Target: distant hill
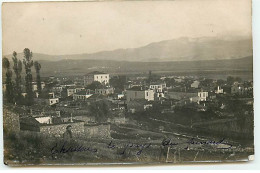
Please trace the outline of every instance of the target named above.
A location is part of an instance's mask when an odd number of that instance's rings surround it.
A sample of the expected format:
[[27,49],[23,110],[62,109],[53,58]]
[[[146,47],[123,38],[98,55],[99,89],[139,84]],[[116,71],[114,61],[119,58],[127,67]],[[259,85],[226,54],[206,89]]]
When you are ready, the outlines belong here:
[[42,73],[46,75],[56,75],[58,76],[67,75],[71,76],[76,75],[82,75],[92,71],[100,71],[107,72],[111,74],[141,74],[148,73],[149,70],[151,70],[155,73],[171,73],[188,72],[192,73],[203,72],[211,73],[217,75],[221,72],[230,71],[235,72],[237,71],[250,73],[251,74],[253,70],[253,56],[238,59],[222,60],[207,60],[193,61],[159,62],[132,62],[122,61],[100,60],[61,60],[56,62],[50,61],[40,61],[42,68]]
[[[252,79],[253,75],[253,57],[251,56],[237,59],[219,60],[210,60],[188,61],[179,61],[157,62],[134,62],[124,61],[102,60],[67,60],[53,61],[39,60],[42,66],[41,71],[41,76],[82,76],[87,73],[93,71],[100,71],[109,73],[112,75],[120,74],[129,75],[148,75],[148,71],[150,70],[154,73],[167,74],[179,75],[183,75],[206,76],[212,78],[220,78],[225,79],[227,75],[239,76],[245,79]],[[35,71],[33,67],[33,75],[35,75]],[[3,74],[5,73],[3,70]],[[12,67],[12,60],[11,65]],[[23,71],[24,74],[24,68]]]
[[[252,42],[251,38],[239,37],[236,38],[232,37],[225,39],[220,39],[216,37],[189,38],[184,37],[182,38],[152,43],[142,47],[137,48],[125,49],[119,49],[111,51],[103,51],[95,53],[89,54],[58,55],[50,55],[35,53],[33,55],[33,60],[40,60],[57,61],[66,59],[70,59],[75,60],[75,59],[84,60],[105,60],[128,61],[151,62],[174,61],[186,61],[209,60],[235,59],[253,55],[252,54]],[[22,58],[22,54],[19,52],[18,57]],[[8,58],[11,58],[11,55],[7,55]]]

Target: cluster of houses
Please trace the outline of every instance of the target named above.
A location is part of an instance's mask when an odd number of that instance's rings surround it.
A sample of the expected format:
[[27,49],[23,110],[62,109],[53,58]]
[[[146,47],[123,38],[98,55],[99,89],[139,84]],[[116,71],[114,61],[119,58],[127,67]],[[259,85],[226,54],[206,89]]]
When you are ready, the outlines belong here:
[[[206,86],[202,84],[204,79],[191,79],[187,77],[173,76],[162,77],[157,81],[146,81],[147,77],[135,77],[123,84],[125,90],[116,93],[116,88],[110,84],[110,75],[104,72],[94,71],[83,76],[81,81],[77,78],[70,80],[66,78],[50,77],[42,83],[42,92],[46,92],[47,97],[43,98],[39,98],[37,91],[37,85],[33,82],[33,89],[36,94],[35,98],[36,103],[30,112],[27,116],[21,116],[20,121],[20,126],[21,130],[27,130],[34,131],[49,135],[60,136],[65,130],[68,125],[72,125],[72,130],[74,134],[92,137],[110,137],[110,127],[109,123],[114,123],[118,124],[128,122],[126,115],[132,113],[145,111],[153,107],[154,103],[162,104],[162,113],[173,113],[176,105],[195,104],[199,107],[205,106],[207,102],[215,99],[217,95],[233,94],[234,95],[244,95],[253,91],[252,82],[242,83],[235,82],[231,85],[223,84],[219,85],[214,80]],[[100,101],[101,100],[109,101],[109,109],[114,116],[108,118],[107,124],[97,122],[95,115],[91,114],[86,105],[90,105],[91,103]],[[171,84],[166,84],[169,77],[175,81]],[[206,110],[204,108],[200,110]]]

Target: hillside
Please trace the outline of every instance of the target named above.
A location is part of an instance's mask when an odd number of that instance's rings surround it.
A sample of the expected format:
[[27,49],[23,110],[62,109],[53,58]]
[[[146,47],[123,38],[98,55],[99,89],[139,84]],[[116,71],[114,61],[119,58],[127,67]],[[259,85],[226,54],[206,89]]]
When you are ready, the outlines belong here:
[[220,72],[228,71],[252,73],[253,67],[253,60],[252,56],[246,58],[227,60],[215,60],[193,61],[187,61],[165,62],[138,62],[116,61],[90,60],[63,60],[55,62],[47,61],[40,61],[42,65],[42,73],[46,74],[55,75],[71,75],[69,76],[78,75],[82,75],[91,71],[97,70],[107,72],[113,74],[141,74],[146,73],[150,70],[156,73],[175,73],[188,72],[195,75],[198,72],[203,72],[212,73],[216,75]]
[[[252,39],[243,37],[221,39],[214,37],[188,38],[184,37],[178,39],[168,40],[152,43],[142,47],[137,48],[123,49],[119,49],[111,51],[103,51],[95,53],[89,54],[60,55],[50,55],[35,53],[33,59],[36,60],[42,60],[55,61],[67,59],[97,60],[103,60],[132,61],[147,62],[178,61],[187,61],[208,60],[235,59],[253,55],[252,54]],[[22,54],[19,52],[18,57],[22,58]],[[7,57],[11,58],[11,55],[7,55]]]

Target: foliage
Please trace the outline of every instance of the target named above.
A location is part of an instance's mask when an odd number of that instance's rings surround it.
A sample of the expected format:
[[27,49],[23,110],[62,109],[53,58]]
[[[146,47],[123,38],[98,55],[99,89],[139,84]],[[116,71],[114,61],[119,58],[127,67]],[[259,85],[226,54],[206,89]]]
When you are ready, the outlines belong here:
[[26,74],[25,79],[26,85],[25,83],[26,91],[27,95],[26,96],[27,105],[32,105],[33,103],[33,99],[32,82],[32,78],[31,67],[33,66],[32,53],[28,48],[25,48],[23,54],[24,52],[24,57],[23,62],[25,69]]
[[240,77],[236,77],[228,76],[227,78],[227,82],[229,85],[233,85],[235,81],[236,82],[240,82],[238,83],[242,82],[242,79]]
[[149,84],[153,82],[157,82],[160,81],[160,76],[152,73],[152,71],[149,71],[148,79],[145,81]]
[[7,69],[6,70],[6,79],[5,83],[6,87],[5,97],[8,103],[13,103],[14,101],[13,89],[12,76],[12,71],[10,69],[10,64],[9,60],[5,57],[3,59],[2,65],[3,63],[3,68]]
[[95,115],[96,119],[96,121],[100,123],[105,122],[107,121],[110,115],[110,113],[109,106],[107,102],[103,100],[95,102],[93,102],[91,103],[89,109],[90,107],[90,110],[91,114]]
[[165,80],[164,80],[166,84],[167,87],[173,86],[177,83],[176,82],[174,78],[165,78]]
[[88,87],[85,88],[92,90],[99,89],[97,88],[102,88],[103,86],[100,82],[96,81],[94,81],[90,84],[86,86]]
[[116,89],[114,90],[118,90],[123,91],[124,89],[124,85],[125,85],[127,81],[127,77],[123,75],[124,76],[115,76],[110,79],[110,84]]
[[37,60],[36,62],[35,60],[34,65],[36,72],[36,76],[37,90],[40,95],[42,89],[41,85],[41,81],[40,74],[41,65]]
[[15,92],[15,101],[17,104],[21,104],[22,102],[22,98],[23,100],[21,93],[22,93],[21,84],[22,83],[21,79],[22,65],[22,61],[17,59],[17,54],[14,50],[12,59],[13,61],[13,69],[16,76],[15,81],[14,94]]

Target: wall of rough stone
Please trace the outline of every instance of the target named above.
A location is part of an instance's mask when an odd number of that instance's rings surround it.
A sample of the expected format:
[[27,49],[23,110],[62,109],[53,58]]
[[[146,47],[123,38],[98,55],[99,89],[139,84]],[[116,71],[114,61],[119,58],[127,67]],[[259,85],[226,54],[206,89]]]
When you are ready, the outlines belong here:
[[20,131],[20,127],[19,114],[11,111],[9,110],[7,109],[9,108],[4,107],[3,112],[3,127],[5,132],[18,132]]
[[90,138],[111,138],[110,131],[110,124],[101,124],[97,125],[87,125],[83,126],[85,127],[85,133],[84,131],[85,137]]
[[80,122],[74,122],[61,124],[43,125],[40,126],[40,133],[41,133],[48,136],[63,137],[64,132],[66,131],[66,127],[69,125],[73,126],[72,127],[71,129],[73,137],[77,137],[84,136],[84,122],[82,121],[78,121]]

